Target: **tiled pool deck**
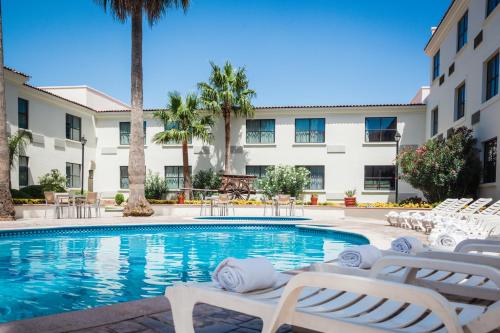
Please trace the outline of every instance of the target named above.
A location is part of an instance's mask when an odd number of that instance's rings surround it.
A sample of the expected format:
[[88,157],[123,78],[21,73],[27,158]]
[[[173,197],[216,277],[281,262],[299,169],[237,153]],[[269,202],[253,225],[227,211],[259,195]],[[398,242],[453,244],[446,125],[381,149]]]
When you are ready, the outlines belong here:
[[[60,333],[64,332],[87,333],[161,333],[174,332],[169,302],[163,297],[157,297],[142,300],[117,304],[88,310],[78,311],[0,324],[0,333]],[[366,218],[350,218],[331,220],[320,218],[313,221],[294,222],[293,224],[314,224],[334,228],[338,230],[362,234],[368,238],[372,244],[381,248],[388,248],[392,239],[401,235],[412,235],[425,241],[425,236],[419,233],[388,226],[385,221]],[[197,305],[194,313],[196,332],[207,333],[244,332],[248,333],[261,331],[261,320],[249,316],[206,305]],[[29,219],[10,222],[2,222],[0,230],[26,228],[40,228],[83,225],[156,224],[193,223],[191,217],[156,216],[147,219],[114,217],[83,220],[68,219],[54,220]],[[299,328],[283,327],[279,332],[311,332]],[[196,223],[206,223],[198,221]]]

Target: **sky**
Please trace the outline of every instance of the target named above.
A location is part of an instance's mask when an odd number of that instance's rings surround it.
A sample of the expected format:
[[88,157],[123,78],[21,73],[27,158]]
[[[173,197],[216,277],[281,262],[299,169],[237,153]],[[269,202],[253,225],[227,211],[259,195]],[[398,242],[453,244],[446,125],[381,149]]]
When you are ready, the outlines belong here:
[[[191,6],[185,14],[180,10],[171,10],[154,27],[144,26],[143,58],[144,74],[144,104],[146,108],[165,107],[168,91],[178,91],[182,94],[196,92],[198,82],[207,80],[210,73],[209,60],[221,65],[228,59],[236,66],[245,66],[250,84],[257,94],[253,105],[261,106],[408,103],[420,86],[429,85],[429,60],[422,50],[430,36],[430,28],[437,25],[451,0],[252,0],[191,0]],[[5,64],[31,76],[30,82],[36,86],[59,85],[89,85],[125,102],[130,103],[130,21],[121,24],[92,0],[2,0],[2,9]]]

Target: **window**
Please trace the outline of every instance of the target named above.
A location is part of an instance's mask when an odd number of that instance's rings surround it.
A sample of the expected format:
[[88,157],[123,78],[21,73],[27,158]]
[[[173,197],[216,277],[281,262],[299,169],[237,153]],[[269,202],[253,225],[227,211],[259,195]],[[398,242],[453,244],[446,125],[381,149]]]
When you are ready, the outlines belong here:
[[81,118],[70,114],[66,114],[66,138],[71,140],[80,141],[81,141]]
[[486,101],[498,94],[499,72],[499,54],[497,54],[486,63]]
[[313,118],[311,119],[295,119],[295,143],[325,143],[325,118]]
[[497,146],[497,137],[488,141],[484,142],[483,170],[483,183],[489,183],[496,182],[496,168]]
[[120,189],[128,189],[129,187],[128,167],[129,166],[120,166]]
[[[165,166],[165,177],[169,189],[177,189],[182,188],[184,187],[183,166]],[[190,165],[189,169],[189,173],[192,174],[192,169]]]
[[392,165],[386,166],[375,165],[377,166],[365,166],[364,189],[367,190],[395,190],[395,166]]
[[467,42],[468,20],[468,11],[465,12],[465,13],[459,21],[457,25],[457,53]]
[[18,127],[24,129],[28,129],[29,109],[29,101],[21,98],[18,98]]
[[81,165],[79,164],[71,163],[67,162],[66,165],[66,169],[67,187],[70,188],[79,188],[81,185]]
[[486,17],[490,15],[500,2],[500,0],[487,0]]
[[[119,124],[120,138],[120,145],[130,145],[130,139],[131,127],[130,122],[120,122]],[[146,121],[144,121],[143,126],[144,140],[144,144],[146,144]]]
[[455,120],[458,120],[465,116],[466,98],[466,88],[465,83],[462,83],[459,87],[455,89]]
[[257,178],[261,178],[265,175],[267,171],[268,165],[254,166],[247,165],[246,168],[246,175],[256,176]]
[[253,120],[250,119],[246,121],[246,144],[269,144],[275,142],[275,119],[257,119]]
[[307,190],[323,190],[324,188],[324,166],[299,166],[306,168],[310,173],[310,182],[309,187],[305,189]]
[[365,120],[365,142],[388,142],[395,141],[395,134],[397,130],[397,117],[366,117]]
[[483,31],[481,30],[476,36],[474,39],[474,49],[475,49],[482,43],[483,39]]
[[453,62],[449,67],[449,71],[448,75],[450,76],[454,73],[455,69],[455,65]]
[[440,51],[437,51],[433,58],[433,70],[432,79],[435,80],[440,74],[440,68],[439,70],[440,64]]
[[437,134],[438,132],[438,125],[439,113],[438,106],[431,111],[431,136],[433,136]]
[[[173,129],[178,129],[179,127],[179,123],[175,121],[171,122],[169,122],[165,123],[164,128],[165,132],[166,131]],[[181,144],[181,142],[177,140],[170,140],[165,144],[177,145]],[[192,142],[192,138],[190,138],[189,137],[188,144],[191,144]]]
[[26,156],[19,156],[18,162],[19,166],[19,187],[24,187],[29,185],[29,165],[28,167],[29,158]]

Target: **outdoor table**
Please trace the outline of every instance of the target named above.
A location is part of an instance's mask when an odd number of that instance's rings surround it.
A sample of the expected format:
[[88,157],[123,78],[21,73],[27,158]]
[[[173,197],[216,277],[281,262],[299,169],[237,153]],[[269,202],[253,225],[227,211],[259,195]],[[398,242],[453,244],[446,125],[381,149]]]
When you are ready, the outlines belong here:
[[[83,214],[81,208],[82,208],[82,204],[77,204],[77,201],[81,201],[79,202],[85,201],[86,197],[85,195],[72,194],[68,193],[55,193],[55,199],[59,206],[60,204],[62,199],[66,198],[68,201],[68,218],[70,214],[69,209],[73,206],[75,209],[77,218],[81,218]],[[58,209],[57,218],[58,218],[62,217],[61,216]]]
[[[280,216],[279,202],[278,201],[277,197],[273,197],[272,199],[275,210],[275,216]],[[290,216],[294,215],[292,213],[294,208],[295,202],[295,197],[290,197],[290,204],[289,202],[290,207],[289,212],[289,216]]]

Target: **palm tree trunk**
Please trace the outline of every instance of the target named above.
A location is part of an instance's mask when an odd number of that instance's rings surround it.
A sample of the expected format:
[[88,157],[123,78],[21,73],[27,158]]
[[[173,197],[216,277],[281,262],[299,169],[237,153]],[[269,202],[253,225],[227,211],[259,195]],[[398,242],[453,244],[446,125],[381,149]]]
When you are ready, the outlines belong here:
[[10,191],[10,170],[9,155],[7,133],[7,114],[6,110],[5,87],[4,67],[3,44],[2,19],[1,6],[1,0],[0,1],[0,220],[11,220],[15,218],[15,208],[14,208]]
[[186,199],[190,199],[190,192],[192,191],[188,190],[192,187],[191,184],[191,176],[189,170],[189,165],[188,148],[188,144],[187,140],[183,140],[182,145],[183,170],[184,186],[185,190],[184,191],[185,197]]
[[125,216],[133,215],[136,216],[151,216],[154,212],[145,198],[144,184],[145,180],[145,163],[144,144],[143,121],[143,83],[142,60],[142,6],[137,6],[132,15],[132,50],[131,73],[131,133],[129,155],[129,164],[128,168],[130,192],[127,205],[123,212]]
[[224,166],[225,174],[230,174],[231,172],[230,158],[231,154],[230,148],[231,130],[231,110],[230,110],[225,109],[223,115],[224,115],[225,135],[225,153]]

